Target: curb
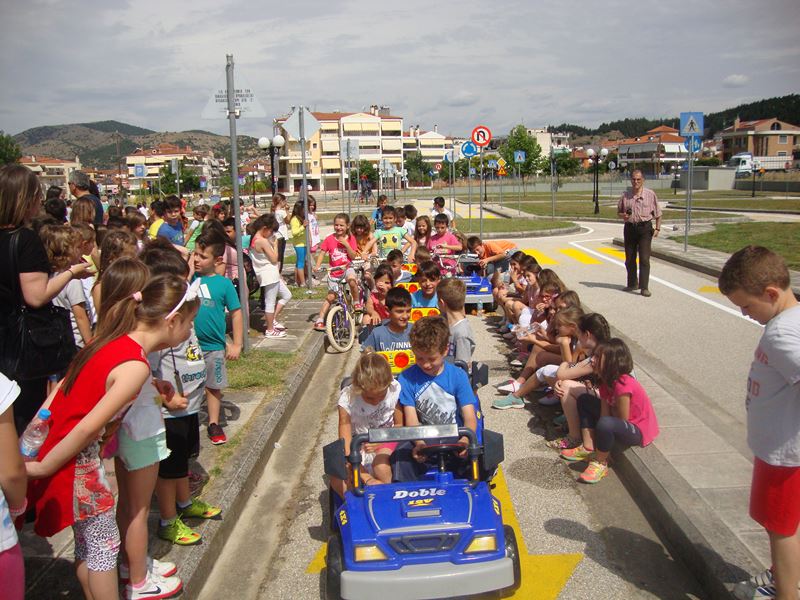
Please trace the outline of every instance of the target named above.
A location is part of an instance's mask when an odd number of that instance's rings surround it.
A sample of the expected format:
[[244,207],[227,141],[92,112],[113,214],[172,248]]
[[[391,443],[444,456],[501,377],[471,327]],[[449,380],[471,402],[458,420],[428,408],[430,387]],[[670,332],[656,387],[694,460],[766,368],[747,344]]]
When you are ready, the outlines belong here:
[[213,500],[223,508],[223,514],[229,517],[218,521],[212,520],[207,521],[203,530],[203,543],[192,546],[187,546],[179,557],[179,567],[184,586],[184,594],[188,599],[197,597],[205,584],[217,557],[221,552],[237,522],[238,517],[249,498],[258,481],[257,474],[271,455],[275,441],[283,431],[299,398],[305,391],[311,378],[309,374],[315,367],[324,351],[325,335],[313,335],[306,339],[298,351],[303,358],[298,369],[286,383],[287,387],[278,399],[265,408],[259,408],[251,418],[243,432],[241,443],[241,454],[237,454],[231,467],[235,472]]
[[[720,212],[743,213],[771,214],[800,215],[800,211],[790,211],[770,209],[755,209],[749,208],[745,209],[725,208],[701,207],[692,206],[692,211],[707,211]],[[685,210],[686,206],[672,205],[668,203],[667,208],[675,210]]]
[[[686,257],[678,255],[672,252],[651,248],[651,257],[659,258],[668,262],[715,277],[720,275],[721,269],[716,267],[699,262],[687,256]],[[624,248],[624,239],[614,237],[613,244]]]
[[[558,235],[566,235],[579,232],[582,228],[575,223],[573,226],[562,228],[541,230],[525,232],[516,231],[514,232],[499,232],[485,233],[482,239],[497,239],[543,237]],[[470,235],[477,235],[479,232],[471,232]]]

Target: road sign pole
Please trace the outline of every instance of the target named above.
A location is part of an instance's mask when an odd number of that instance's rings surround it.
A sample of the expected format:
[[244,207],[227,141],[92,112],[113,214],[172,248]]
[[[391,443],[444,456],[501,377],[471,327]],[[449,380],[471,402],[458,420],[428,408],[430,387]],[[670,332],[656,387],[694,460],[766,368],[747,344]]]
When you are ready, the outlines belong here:
[[467,172],[468,194],[468,218],[470,221],[470,231],[471,229],[471,221],[472,217],[471,208],[472,201],[471,192],[471,158],[467,156]]
[[301,192],[301,199],[303,199],[305,220],[309,223],[305,228],[306,254],[306,259],[304,269],[306,277],[306,284],[308,289],[312,288],[311,265],[311,239],[310,222],[308,222],[308,202],[307,181],[306,160],[304,115],[305,111],[305,107],[300,105],[298,109],[300,111],[299,116],[299,126],[301,153],[301,173],[302,177]]
[[481,195],[481,191],[479,186],[479,234],[481,239],[483,239],[483,207],[486,191],[486,184],[482,156],[483,158],[483,145],[480,148],[480,181],[483,187],[483,196]]
[[518,187],[518,216],[521,216],[521,209],[522,189],[520,185],[521,177],[521,165],[517,164],[518,179],[517,183]]
[[686,197],[684,243],[684,252],[688,252],[688,238],[690,227],[690,219],[692,188],[692,149],[692,144],[690,143],[688,152],[689,162],[687,169],[687,192]]
[[238,174],[238,155],[236,125],[236,120],[234,74],[234,62],[233,55],[226,55],[227,108],[229,123],[231,147],[231,167],[233,194],[234,225],[236,238],[237,270],[239,281],[239,297],[244,327],[243,344],[243,351],[247,352],[250,348],[249,331],[249,299],[243,261],[242,234]]
[[551,215],[553,219],[555,219],[556,213],[556,182],[555,178],[556,172],[556,165],[555,156],[551,148],[550,159],[550,174],[551,178],[550,182],[551,194]]

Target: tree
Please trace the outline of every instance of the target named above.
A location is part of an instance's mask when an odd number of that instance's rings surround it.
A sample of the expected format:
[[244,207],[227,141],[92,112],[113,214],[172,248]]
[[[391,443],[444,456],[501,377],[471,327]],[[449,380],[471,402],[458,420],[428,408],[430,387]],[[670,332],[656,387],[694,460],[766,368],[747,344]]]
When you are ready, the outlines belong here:
[[416,152],[406,155],[404,163],[409,183],[415,185],[429,185],[431,182],[430,170],[432,166],[425,162],[420,152]]
[[19,146],[13,138],[12,136],[6,134],[0,129],[0,165],[3,165],[16,162],[21,158],[22,154]]
[[[510,132],[506,140],[499,148],[499,153],[508,164],[506,168],[510,171],[518,169],[522,177],[533,175],[537,172],[538,161],[541,154],[541,148],[535,138],[528,133],[526,127],[521,124],[514,127]],[[515,163],[514,154],[517,151],[524,151],[526,155],[525,161],[521,163]]]
[[580,171],[580,161],[576,158],[572,157],[568,152],[563,152],[555,154],[557,175],[564,176],[577,175]]
[[358,170],[355,169],[351,169],[350,174],[350,179],[353,189],[358,189],[358,176],[366,176],[373,188],[376,188],[378,180],[378,172],[374,164],[365,160],[359,161],[359,166]]
[[[179,173],[181,181],[180,186],[181,193],[200,191],[200,180],[198,174],[193,170],[185,167],[183,159],[179,164]],[[166,165],[159,171],[161,191],[164,194],[173,194],[177,193],[177,175],[171,172],[171,165]]]

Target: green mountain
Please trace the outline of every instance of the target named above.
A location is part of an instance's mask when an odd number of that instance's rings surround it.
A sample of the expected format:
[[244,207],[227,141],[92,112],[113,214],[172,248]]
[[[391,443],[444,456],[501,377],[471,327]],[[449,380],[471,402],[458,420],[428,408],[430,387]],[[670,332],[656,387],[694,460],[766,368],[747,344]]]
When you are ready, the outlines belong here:
[[[737,116],[743,121],[774,117],[789,123],[800,125],[800,94],[793,94],[781,97],[775,97],[741,105],[705,115],[706,137],[711,137],[717,132],[731,125]],[[593,129],[567,123],[547,128],[552,132],[569,132],[576,136],[604,136],[614,131],[619,131],[626,137],[634,137],[663,124],[675,128],[679,128],[679,118],[653,119],[638,117],[603,123],[597,128]]]
[[[119,158],[131,153],[138,148],[153,147],[161,143],[168,143],[180,146],[190,146],[193,150],[210,151],[221,157],[230,156],[230,137],[199,130],[179,132],[158,132],[117,121],[111,120],[98,122],[45,126],[29,129],[14,136],[24,155],[40,155],[61,158],[79,157],[82,164],[90,167],[108,169],[117,167]],[[257,138],[240,135],[238,139],[239,160],[247,160],[258,156]]]

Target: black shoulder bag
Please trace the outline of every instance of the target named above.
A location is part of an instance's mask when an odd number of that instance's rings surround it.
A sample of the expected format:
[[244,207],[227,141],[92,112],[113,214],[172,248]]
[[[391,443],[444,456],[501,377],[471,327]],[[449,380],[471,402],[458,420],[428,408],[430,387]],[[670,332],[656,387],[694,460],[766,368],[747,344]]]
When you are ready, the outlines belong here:
[[51,301],[41,308],[33,308],[26,305],[19,283],[18,262],[19,229],[11,235],[10,246],[10,269],[12,276],[11,296],[20,303],[4,316],[0,316],[0,327],[2,334],[0,341],[0,371],[10,378],[19,381],[39,379],[55,374],[64,372],[77,352],[68,309],[54,306]]

